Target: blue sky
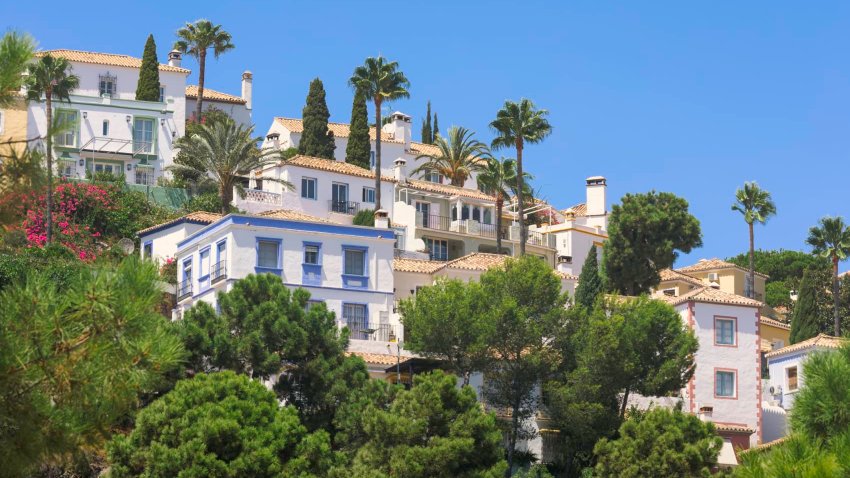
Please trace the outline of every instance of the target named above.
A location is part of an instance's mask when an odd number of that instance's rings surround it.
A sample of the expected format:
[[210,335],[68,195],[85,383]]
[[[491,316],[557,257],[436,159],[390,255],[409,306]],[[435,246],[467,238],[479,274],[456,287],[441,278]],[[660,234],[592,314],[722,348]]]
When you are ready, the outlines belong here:
[[[411,97],[392,106],[413,116],[415,139],[429,98],[444,130],[453,124],[467,126],[488,142],[493,137],[487,126],[505,99],[529,98],[550,111],[554,132],[544,143],[527,148],[525,160],[545,198],[562,208],[583,200],[583,178],[600,173],[609,179],[609,202],[616,202],[626,192],[669,191],[685,197],[702,225],[705,246],[679,261],[679,265],[703,257],[726,257],[747,249],[746,226],[730,208],[737,186],[754,179],[773,193],[780,214],[756,232],[757,247],[803,249],[808,228],[824,215],[850,216],[847,194],[850,142],[850,2],[826,1],[806,5],[796,2],[630,2],[440,2],[191,2],[144,2],[145,7],[115,4],[105,8],[67,8],[57,2],[10,2],[3,6],[0,26],[29,31],[44,48],[72,48],[140,56],[147,33],[154,33],[162,60],[170,49],[176,29],[186,22],[205,16],[232,32],[237,49],[208,64],[207,87],[238,95],[241,71],[254,71],[254,117],[259,133],[265,133],[274,115],[299,116],[310,80],[318,75],[324,82],[333,121],[349,122],[352,94],[346,83],[354,67],[376,53],[397,61],[412,83]],[[183,65],[196,70],[195,60],[187,59]]]

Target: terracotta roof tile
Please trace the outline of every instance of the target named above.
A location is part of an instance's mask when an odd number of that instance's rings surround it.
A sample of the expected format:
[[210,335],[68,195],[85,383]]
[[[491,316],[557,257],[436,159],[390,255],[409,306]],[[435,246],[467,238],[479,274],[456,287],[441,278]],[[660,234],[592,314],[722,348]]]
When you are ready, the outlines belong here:
[[721,431],[737,433],[746,433],[750,434],[755,433],[753,429],[745,425],[724,423],[722,422],[713,422],[717,431]]
[[563,279],[570,280],[578,280],[578,276],[559,271],[555,271],[556,275],[557,275]]
[[761,324],[770,326],[778,328],[785,330],[790,330],[791,328],[789,324],[772,319],[768,317],[760,317]]
[[575,217],[581,217],[586,216],[587,212],[587,207],[585,203],[581,203],[575,205],[571,207],[560,211],[564,216],[569,216],[571,215]]
[[318,222],[336,224],[336,222],[327,219],[314,216],[299,211],[283,209],[274,210],[258,213],[257,216],[267,217],[271,218],[313,222]]
[[[292,133],[299,133],[303,132],[303,123],[302,119],[280,117],[276,117],[275,121],[283,126]],[[340,137],[347,138],[350,134],[350,124],[329,122],[328,129],[333,133],[335,137]],[[395,138],[393,134],[383,131],[381,133],[381,141],[383,142],[403,144],[403,140]],[[369,132],[371,140],[375,141],[375,128],[371,127]]]
[[409,179],[403,184],[412,189],[451,196],[461,196],[476,199],[491,201],[495,201],[495,198],[478,190],[420,180]]
[[[47,54],[57,57],[61,57],[71,61],[112,66],[136,68],[140,68],[142,59],[126,55],[92,52],[66,49],[45,50],[35,54],[38,58]],[[166,64],[159,64],[159,70],[166,72],[175,72],[189,74],[190,70],[184,68],[171,66]]]
[[[346,352],[346,355],[351,356],[356,356],[362,358],[367,364],[388,365],[395,365],[398,361],[398,356],[390,354],[368,353],[369,352],[350,351],[352,352]],[[406,356],[403,358],[410,358]]]
[[[696,264],[676,269],[680,272],[688,273],[689,272],[703,272],[721,269],[735,268],[744,271],[748,271],[748,270],[733,263],[716,258],[710,259],[701,259]],[[768,276],[756,271],[756,275],[767,278]]]
[[445,262],[438,261],[402,258],[395,258],[393,261],[393,270],[397,272],[407,272],[431,274],[445,266]]
[[653,295],[653,298],[667,302],[675,306],[692,300],[698,302],[712,303],[760,308],[764,304],[755,300],[722,291],[706,286],[696,288],[678,296],[668,296],[657,290]]
[[[246,100],[240,97],[216,91],[205,87],[204,90],[204,100],[209,101],[229,103],[240,104],[246,104]],[[185,89],[185,95],[187,99],[198,99],[198,85],[187,85]]]
[[661,282],[680,281],[688,283],[695,286],[702,287],[707,285],[700,280],[675,270],[667,268],[669,269],[664,269],[659,272]]
[[409,153],[417,155],[433,155],[435,156],[440,154],[440,150],[437,146],[423,143],[415,142],[411,141],[410,146]]
[[826,348],[835,349],[841,347],[845,341],[842,338],[831,336],[824,334],[820,334],[815,337],[778,349],[772,351],[766,354],[767,358],[812,348]]
[[161,229],[184,221],[197,224],[210,224],[222,218],[222,214],[199,211],[197,212],[193,212],[188,214],[154,226],[138,231],[137,236],[157,229]]
[[445,263],[441,269],[447,268],[468,270],[485,271],[495,267],[502,267],[510,257],[502,254],[494,254],[488,253],[474,252],[469,254]]
[[[372,171],[346,162],[313,157],[309,156],[297,155],[290,159],[282,162],[281,165],[290,165],[331,172],[366,178],[374,178],[376,174]],[[382,175],[382,181],[396,182],[394,178]]]

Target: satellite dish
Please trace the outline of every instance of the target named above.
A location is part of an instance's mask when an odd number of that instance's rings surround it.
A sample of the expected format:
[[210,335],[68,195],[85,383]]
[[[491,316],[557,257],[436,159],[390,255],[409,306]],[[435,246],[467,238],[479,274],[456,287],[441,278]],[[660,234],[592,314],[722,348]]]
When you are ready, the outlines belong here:
[[135,244],[134,241],[128,238],[123,238],[118,241],[118,245],[126,256],[132,254],[135,248]]

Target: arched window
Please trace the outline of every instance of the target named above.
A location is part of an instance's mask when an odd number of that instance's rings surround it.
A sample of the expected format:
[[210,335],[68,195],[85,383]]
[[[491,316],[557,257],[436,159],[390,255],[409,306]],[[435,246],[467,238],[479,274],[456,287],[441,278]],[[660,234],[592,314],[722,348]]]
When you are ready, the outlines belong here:
[[472,219],[480,222],[481,220],[480,208],[478,207],[473,207],[472,212]]
[[484,209],[483,218],[483,223],[486,224],[491,224],[492,218],[490,209]]

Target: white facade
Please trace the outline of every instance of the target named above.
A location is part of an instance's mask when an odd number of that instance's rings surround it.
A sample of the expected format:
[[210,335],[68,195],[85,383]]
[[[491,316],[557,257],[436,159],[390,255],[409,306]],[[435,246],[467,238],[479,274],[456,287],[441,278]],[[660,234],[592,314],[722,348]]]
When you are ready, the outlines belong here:
[[[253,125],[252,118],[252,105],[253,75],[249,70],[242,73],[241,92],[240,96],[219,92],[205,87],[203,107],[204,112],[214,109],[224,112],[237,123],[247,127]],[[186,89],[186,118],[195,118],[197,103],[197,85],[189,85]]]
[[[185,83],[189,70],[160,66],[161,101],[136,101],[135,94],[139,73],[139,67],[92,63],[96,61],[126,65],[140,60],[125,56],[61,50],[52,53],[69,58],[73,73],[79,77],[79,87],[72,92],[69,102],[52,101],[54,116],[70,125],[70,129],[59,134],[54,141],[54,150],[59,175],[71,178],[85,178],[87,174],[103,171],[125,176],[128,183],[155,185],[163,170],[172,163],[174,155],[173,142],[185,133]],[[46,104],[42,102],[29,102],[28,113],[27,138],[44,137],[47,132]]]

